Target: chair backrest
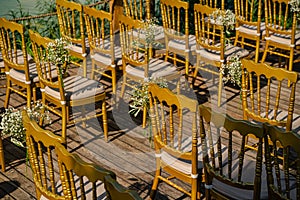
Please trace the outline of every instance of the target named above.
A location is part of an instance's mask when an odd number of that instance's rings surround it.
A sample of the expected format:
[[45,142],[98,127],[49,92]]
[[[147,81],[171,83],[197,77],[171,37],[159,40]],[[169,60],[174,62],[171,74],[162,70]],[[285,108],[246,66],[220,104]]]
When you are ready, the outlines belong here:
[[64,140],[62,138],[47,130],[42,129],[36,122],[36,121],[30,118],[25,110],[22,113],[23,124],[26,131],[26,142],[28,153],[29,160],[31,168],[33,172],[34,181],[36,189],[37,195],[37,199],[40,199],[42,195],[48,199],[64,199],[62,191],[58,191],[59,183],[58,167],[57,162],[56,156],[54,150],[56,144],[59,143],[63,144]]
[[224,50],[225,46],[224,35],[224,27],[215,23],[217,21],[215,15],[212,15],[215,10],[216,12],[217,8],[213,8],[206,5],[199,4],[195,4],[194,7],[195,29],[195,33],[197,45],[197,49],[203,48],[211,52],[216,52],[216,56],[219,56],[219,59],[206,59],[206,57],[204,56],[200,58],[205,62],[209,64],[213,64],[215,66],[221,66],[222,62],[221,61],[225,62],[224,61]]
[[142,200],[142,199],[138,194],[136,191],[132,190],[126,188],[120,184],[111,176],[105,176],[104,181],[105,186],[106,190],[107,193],[110,198],[110,199],[115,200]]
[[249,0],[251,1],[245,0],[235,0],[234,2],[234,6],[236,18],[236,27],[242,26],[244,25],[249,27],[253,27],[252,29],[256,28],[257,35],[260,35],[261,31],[261,17],[263,9],[261,0]]
[[[271,67],[263,63],[256,63],[250,60],[242,59],[242,98],[244,119],[249,119],[259,122],[267,122],[273,125],[284,127],[288,131],[292,129],[293,116],[295,99],[295,91],[297,79],[297,73],[280,68]],[[285,90],[289,96],[284,96],[283,94]],[[289,80],[291,84],[289,88],[288,84]]]
[[[269,199],[300,199],[300,162],[299,158],[300,154],[300,137],[297,133],[290,131],[291,132],[286,132],[279,128],[265,123],[264,127],[268,137],[272,141],[272,145],[266,142],[265,148],[265,152],[268,186],[268,191]],[[282,151],[277,150],[280,145]],[[283,162],[281,157],[284,157]]]
[[115,59],[114,46],[114,36],[113,27],[112,14],[103,10],[98,10],[94,8],[91,8],[87,6],[84,6],[83,9],[85,18],[86,30],[87,30],[90,49],[92,54],[96,53],[107,54],[111,55],[112,64],[114,64]]
[[56,0],[56,5],[57,13],[59,24],[61,36],[72,44],[75,45],[79,45],[82,49],[81,55],[82,54],[86,54],[85,31],[84,27],[83,12],[83,8],[82,4],[74,2],[75,1],[60,0]]
[[[206,198],[211,198],[208,196],[213,196],[217,197],[224,196],[230,199],[260,199],[261,189],[261,182],[263,150],[264,132],[262,125],[256,125],[247,121],[234,119],[229,116],[220,113],[214,112],[209,108],[200,105],[200,132],[203,157],[204,171],[206,194],[207,194]],[[259,139],[258,146],[258,151],[253,152],[253,155],[246,153],[245,142],[248,135],[253,135]]]
[[67,200],[68,199],[105,199],[106,195],[104,185],[104,180],[105,176],[110,176],[114,179],[116,179],[115,173],[99,166],[95,164],[86,162],[81,159],[77,154],[68,152],[68,150],[58,143],[55,149],[57,154],[60,176],[62,184],[63,192]]
[[63,84],[62,76],[57,75],[63,72],[59,72],[58,66],[54,66],[49,60],[47,57],[48,57],[48,52],[47,48],[49,43],[53,43],[54,41],[46,37],[43,37],[37,33],[31,30],[29,30],[29,34],[32,46],[32,50],[33,52],[39,78],[41,87],[41,91],[44,92],[44,91],[47,86],[54,89],[58,90],[60,94],[60,100],[63,101],[66,99]]
[[172,38],[179,39],[186,39],[187,44],[187,48],[185,49],[188,49],[189,21],[189,3],[184,1],[178,0],[161,0],[160,3],[162,18],[165,36]]
[[26,80],[25,79],[26,84],[30,84],[30,79],[28,63],[28,56],[25,41],[25,35],[24,37],[25,30],[23,25],[15,22],[8,21],[8,20],[4,18],[0,18],[0,38],[2,54],[3,60],[4,60],[5,70],[7,73],[11,69],[21,70],[24,71],[25,76]]
[[123,70],[127,69],[126,68],[127,63],[129,63],[133,66],[140,67],[145,69],[144,73],[144,77],[148,77],[148,71],[147,64],[149,61],[149,56],[152,55],[151,51],[152,51],[151,47],[146,47],[142,44],[144,44],[144,39],[142,35],[143,22],[139,21],[127,16],[120,16],[119,19],[120,19],[119,23],[120,33],[120,40],[122,52],[122,58]]
[[265,15],[266,33],[266,37],[265,35],[266,41],[272,34],[277,35],[280,37],[284,36],[286,38],[291,38],[291,44],[288,45],[295,45],[296,39],[295,41],[295,36],[297,25],[297,16],[296,12],[291,12],[291,8],[290,10],[291,5],[289,4],[290,0],[267,0],[264,2],[265,8]]
[[146,21],[144,20],[150,19],[151,15],[150,12],[150,0],[123,0],[123,4],[125,11],[125,15],[137,20]]
[[206,5],[213,8],[218,8],[222,10],[226,9],[224,8],[225,4],[224,0],[219,1],[221,0],[200,0],[200,1],[199,3],[203,5]]
[[[161,88],[155,84],[151,84],[149,88],[150,114],[156,155],[158,160],[166,156],[175,160],[178,159],[191,164],[190,174],[186,175],[177,171],[177,173],[175,168],[171,170],[176,178],[187,181],[195,187],[198,184],[194,184],[197,179],[195,178],[198,174],[198,151],[197,147],[198,141],[197,124],[198,106],[198,102],[183,95],[176,95],[167,88]],[[164,162],[169,159],[163,159],[156,162]],[[197,190],[197,188],[192,188],[192,192]],[[168,166],[167,168],[172,168],[172,166]]]

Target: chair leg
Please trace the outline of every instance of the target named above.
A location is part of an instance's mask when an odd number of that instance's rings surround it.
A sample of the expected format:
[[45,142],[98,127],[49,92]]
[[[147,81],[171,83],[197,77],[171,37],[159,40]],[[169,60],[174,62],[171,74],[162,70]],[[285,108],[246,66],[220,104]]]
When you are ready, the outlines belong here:
[[268,40],[267,39],[266,44],[263,56],[261,62],[264,63],[268,52],[269,44]]
[[256,44],[255,58],[255,63],[258,63],[259,58],[259,54],[260,48],[259,50],[260,44],[260,39],[257,39]]
[[143,108],[143,117],[142,128],[145,128],[147,123],[147,108],[145,105]]
[[218,98],[217,96],[218,100],[218,107],[220,107],[221,103],[222,88],[222,83],[223,85],[222,80],[223,77],[221,72],[219,75],[219,79],[218,94]]
[[114,66],[112,70],[111,69],[112,77],[112,90],[113,94],[116,94],[116,70]]
[[150,198],[151,200],[155,199],[156,193],[157,195],[157,190],[159,182],[159,178],[157,177],[159,177],[161,173],[160,169],[157,169],[156,172],[155,177],[153,181],[153,183],[150,194]]
[[108,140],[108,132],[107,117],[106,106],[105,99],[103,99],[102,106],[102,110],[103,116],[102,114],[103,122],[103,128],[104,136],[106,143]]
[[62,108],[62,120],[61,118],[62,122],[61,121],[62,125],[62,138],[66,141],[64,141],[66,145],[67,141],[66,137],[66,133],[67,129],[66,131],[67,121],[67,110],[68,110],[66,105],[63,105]]
[[4,173],[5,171],[5,162],[4,151],[3,146],[2,139],[0,136],[0,156],[1,168]]
[[26,90],[27,94],[27,107],[30,108],[31,108],[31,95],[32,97],[31,85],[27,85],[27,92]]
[[11,85],[11,81],[8,79],[7,78],[8,82],[7,80],[6,94],[4,105],[5,108],[8,108],[10,96],[11,90],[10,89]]
[[86,57],[84,58],[83,59],[83,76],[86,77],[87,77],[87,61]]
[[126,84],[126,75],[127,74],[123,75],[123,81],[121,89],[120,97],[123,98],[124,96]]

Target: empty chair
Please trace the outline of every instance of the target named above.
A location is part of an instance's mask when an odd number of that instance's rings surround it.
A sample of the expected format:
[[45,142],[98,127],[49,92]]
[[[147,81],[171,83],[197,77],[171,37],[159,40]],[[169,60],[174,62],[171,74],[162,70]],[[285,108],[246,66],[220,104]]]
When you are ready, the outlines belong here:
[[[53,70],[52,64],[47,58],[48,52],[47,47],[49,43],[54,41],[48,38],[44,37],[30,30],[29,33],[40,82],[42,95],[42,102],[50,112],[51,111],[61,117],[62,123],[61,133],[66,143],[66,134],[67,124],[72,124],[85,121],[91,118],[102,116],[104,137],[107,142],[107,131],[108,133],[107,125],[106,104],[105,100],[106,96],[104,86],[97,81],[93,80],[77,75],[69,76],[64,79],[61,73],[60,73],[59,66],[55,66],[57,70]],[[81,112],[77,115],[73,114],[73,119],[70,119],[70,114],[71,108],[73,112],[77,111],[72,108],[81,107]],[[87,114],[85,107],[90,104],[90,109],[96,113]],[[101,111],[98,111],[95,102],[100,102],[101,107]],[[54,77],[53,74],[59,74],[59,76]]]
[[[205,182],[205,193],[206,199],[254,199],[268,199],[267,191],[266,178],[262,172],[265,167],[263,164],[263,146],[265,135],[262,125],[256,125],[244,120],[238,120],[234,119],[229,116],[214,112],[211,109],[200,105],[200,129],[201,143],[203,158],[203,163]],[[259,141],[258,144],[258,151],[253,151],[253,154],[246,153],[245,143],[246,141],[246,137],[251,134],[255,136]]]
[[[198,143],[199,137],[197,125],[197,121],[199,113],[198,106],[198,102],[181,95],[176,95],[166,88],[161,88],[154,84],[149,86],[150,112],[156,160],[156,171],[150,195],[151,199],[154,199],[157,192],[159,183],[162,181],[166,183],[189,196],[193,199],[200,199],[200,185],[202,181],[202,165],[199,159],[198,162]],[[187,190],[182,187],[174,180],[178,179],[190,185],[190,188]]]
[[34,183],[36,188],[36,193],[37,199],[65,199],[62,192],[62,188],[60,178],[58,171],[57,158],[54,150],[56,143],[64,143],[64,139],[61,137],[47,130],[42,129],[36,122],[36,121],[30,118],[25,110],[22,113],[23,124],[26,131],[26,142],[28,153],[29,162],[32,170],[33,174]]
[[265,35],[265,23],[262,22],[262,15],[264,8],[261,0],[255,1],[257,0],[246,1],[248,0],[235,0],[234,3],[236,19],[236,33],[235,38],[234,45],[239,45],[244,48],[245,45],[254,48],[255,52],[255,60],[256,64],[259,61],[260,45],[263,38],[263,32]]
[[132,190],[126,188],[120,184],[111,176],[105,176],[104,181],[105,187],[107,194],[108,197],[112,200],[142,200],[142,199],[138,194],[136,191]]
[[[99,74],[107,77],[111,79],[112,85],[112,90],[114,94],[116,91],[116,67],[121,65],[121,48],[115,44],[115,39],[113,27],[113,18],[111,13],[101,10],[84,6],[84,12],[85,18],[86,28],[88,35],[89,44],[91,53],[92,66],[91,73],[91,79],[94,79]],[[106,70],[110,70],[111,74],[105,73]]]
[[[83,76],[86,77],[87,75],[87,60],[88,50],[86,44],[85,28],[84,24],[83,7],[81,4],[73,1],[61,0],[56,0],[56,7],[59,25],[61,37],[70,42],[69,49],[71,55],[78,59],[82,60]],[[77,66],[81,66],[81,64],[75,60],[71,62]]]
[[[246,120],[250,120],[256,122],[266,122],[283,128],[287,131],[292,130],[293,116],[295,101],[295,96],[296,84],[298,76],[296,72],[291,72],[281,68],[275,68],[263,63],[256,63],[250,60],[244,59],[242,61],[242,95],[243,117]],[[247,147],[256,149],[256,147],[249,144]],[[282,94],[287,92],[288,96]],[[291,86],[288,86],[288,82],[290,82]]]
[[0,18],[0,26],[1,46],[1,50],[4,62],[5,67],[6,79],[6,96],[4,104],[4,108],[8,108],[10,97],[11,92],[14,92],[26,98],[27,107],[30,107],[32,98],[33,97],[34,102],[36,99],[36,88],[38,85],[39,81],[36,69],[35,63],[30,61],[31,57],[27,54],[27,50],[25,38],[25,29],[23,25],[13,22],[9,21],[4,18]]
[[232,45],[226,44],[225,39],[225,27],[221,24],[216,23],[217,19],[217,16],[212,14],[219,10],[216,8],[212,8],[206,5],[198,4],[194,4],[195,29],[196,41],[197,45],[196,56],[196,62],[194,74],[194,82],[199,70],[205,71],[210,73],[219,77],[218,94],[218,106],[222,105],[221,104],[221,100],[223,80],[223,75],[220,69],[222,65],[230,62],[230,58],[236,55],[240,58],[248,56],[249,52],[243,48]]
[[57,155],[59,170],[63,192],[65,198],[70,200],[75,199],[105,199],[107,195],[104,185],[104,180],[106,176],[110,176],[113,180],[117,179],[115,173],[93,163],[89,163],[82,160],[77,154],[68,152],[66,148],[63,145],[57,144],[55,148]]
[[[136,83],[142,83],[150,81],[148,80],[163,79],[169,82],[174,82],[177,87],[177,91],[179,92],[180,77],[180,73],[173,64],[165,61],[158,58],[150,58],[151,52],[152,51],[151,44],[143,46],[144,42],[143,38],[140,37],[140,30],[142,32],[143,22],[131,18],[126,16],[120,16],[120,37],[122,52],[123,79],[120,97],[124,97],[126,85],[137,90]],[[146,125],[146,108],[144,108],[143,127],[147,126]]]
[[[300,199],[300,174],[299,170],[300,166],[299,158],[300,154],[300,148],[299,144],[300,140],[299,134],[291,131],[290,132],[286,132],[274,126],[265,123],[264,126],[266,132],[269,139],[272,143],[272,146],[266,143],[265,148],[265,152],[268,187],[268,191],[269,199]],[[280,154],[277,150],[278,146],[282,147],[283,150]],[[282,163],[281,157],[285,157],[284,158]]]
[[278,1],[276,0],[268,0],[264,3],[265,7],[265,17],[266,33],[265,38],[266,42],[263,56],[261,62],[265,62],[268,54],[276,55],[280,57],[286,58],[287,62],[285,64],[285,68],[292,72],[294,60],[295,49],[299,44],[300,33],[297,29],[297,16],[296,12],[291,12],[290,7],[289,0]]
[[[170,58],[174,60],[174,66],[178,62],[183,62],[185,67],[185,72],[187,76],[189,72],[190,60],[190,54],[192,50],[192,46],[195,46],[196,43],[194,35],[189,35],[189,3],[184,1],[178,0],[161,0],[160,3],[164,32],[165,37],[166,53],[165,57],[166,61]],[[184,60],[177,58],[177,54],[178,55],[182,56]],[[169,54],[173,54],[173,58],[171,55]]]

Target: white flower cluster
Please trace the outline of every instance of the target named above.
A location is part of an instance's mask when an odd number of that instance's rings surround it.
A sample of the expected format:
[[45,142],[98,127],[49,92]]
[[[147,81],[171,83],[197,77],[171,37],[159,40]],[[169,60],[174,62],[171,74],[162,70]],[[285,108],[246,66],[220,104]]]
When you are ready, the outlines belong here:
[[241,63],[240,59],[238,55],[234,55],[228,60],[226,64],[222,64],[220,70],[223,76],[223,80],[225,83],[230,82],[237,86],[241,87],[241,80],[242,72]]
[[150,83],[154,83],[158,85],[159,87],[163,88],[167,88],[168,86],[168,84],[166,80],[161,78],[154,79],[150,78],[148,81],[141,83],[135,87],[137,88],[132,91],[131,102],[130,104],[131,110],[128,112],[134,114],[135,118],[142,109],[143,111],[143,109],[145,105],[148,109],[149,108],[149,104],[148,87]]
[[[1,114],[2,119],[0,123],[0,129],[2,129],[1,136],[5,136],[6,135],[10,136],[12,143],[16,144],[16,145],[24,147],[25,141],[25,129],[23,125],[22,114],[23,113],[19,110],[14,109],[13,107],[9,107],[9,108],[5,110],[5,112]],[[40,118],[46,121],[44,122],[51,123],[51,119],[49,115],[49,111],[45,109],[41,102],[37,102],[37,103],[32,105],[32,108],[24,108],[27,112],[30,117],[38,122],[39,122]],[[44,110],[44,112],[41,111]]]
[[210,16],[210,20],[214,21],[217,25],[223,26],[226,27],[226,30],[234,30],[235,25],[236,21],[236,18],[234,13],[230,10],[224,10],[216,9]]
[[69,53],[68,48],[69,43],[65,40],[61,38],[59,39],[55,39],[54,42],[52,42],[48,43],[47,48],[48,54],[47,58],[52,64],[57,65],[62,65],[69,61],[70,57]]
[[289,0],[290,10],[291,12],[295,12],[297,14],[297,18],[300,19],[300,0],[291,0],[290,2]]

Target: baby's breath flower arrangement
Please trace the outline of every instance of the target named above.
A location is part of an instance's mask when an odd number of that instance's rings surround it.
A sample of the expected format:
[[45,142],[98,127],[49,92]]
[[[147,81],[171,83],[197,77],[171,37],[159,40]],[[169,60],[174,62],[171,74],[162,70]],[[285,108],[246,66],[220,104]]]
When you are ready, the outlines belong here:
[[144,20],[142,29],[140,33],[145,35],[144,36],[140,36],[139,40],[135,40],[133,41],[133,45],[136,46],[143,47],[147,49],[151,47],[154,48],[159,48],[163,45],[161,44],[155,40],[155,36],[159,34],[160,34],[161,29],[158,28],[158,22],[157,18],[153,17],[154,18]]
[[[1,136],[10,136],[11,142],[18,146],[24,147],[26,139],[25,138],[25,129],[23,125],[22,114],[21,110],[14,109],[13,107],[10,107],[6,109],[5,108],[5,112],[1,114],[2,119],[0,123],[0,129],[2,129]],[[31,109],[26,107],[24,108],[27,112],[31,119],[35,119],[38,123],[40,119],[45,119],[43,120],[47,123],[51,123],[51,119],[49,115],[49,111],[44,109],[45,108],[41,102],[36,102],[36,104],[32,103]],[[41,111],[44,110],[44,112]]]
[[229,36],[231,35],[231,31],[234,30],[236,21],[236,17],[234,13],[230,10],[224,10],[216,9],[210,16],[210,20],[211,20],[216,24],[222,26],[224,26],[225,34],[225,42],[229,44],[230,44],[230,42],[226,37],[226,35]]
[[48,53],[47,58],[53,65],[56,65],[63,68],[60,68],[61,73],[64,73],[66,70],[66,62],[67,64],[70,60],[70,56],[68,48],[69,42],[68,42],[62,38],[58,38],[60,39],[55,39],[54,42],[52,42],[48,43],[47,48]]
[[231,83],[240,87],[241,87],[241,79],[242,73],[241,62],[239,56],[240,55],[235,55],[231,57],[230,57],[227,62],[226,64],[222,64],[220,70],[223,76],[223,79],[224,83],[230,82]]
[[300,1],[298,0],[291,0],[290,2],[289,0],[290,10],[291,12],[296,13],[298,21],[299,19],[300,21]]
[[135,87],[137,88],[133,90],[131,96],[131,102],[130,104],[131,110],[128,112],[131,113],[136,117],[141,110],[145,107],[148,109],[149,109],[149,104],[148,87],[150,83],[156,83],[159,87],[163,88],[167,88],[168,86],[166,80],[161,78],[153,79],[150,78],[148,81],[141,83]]

